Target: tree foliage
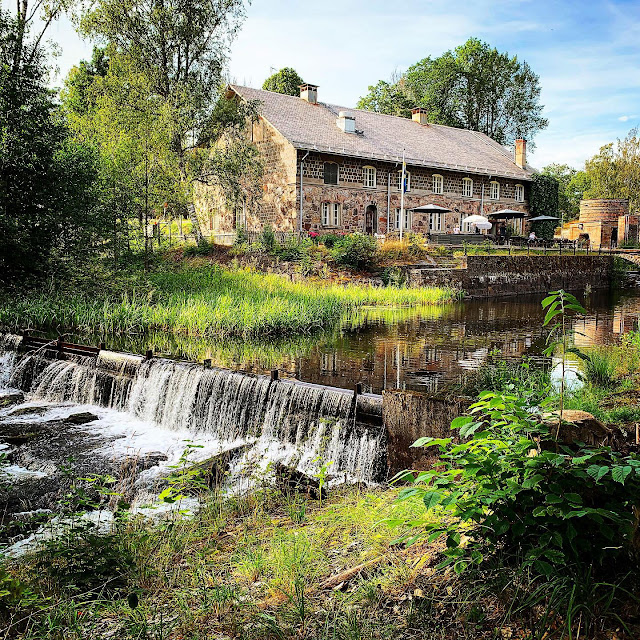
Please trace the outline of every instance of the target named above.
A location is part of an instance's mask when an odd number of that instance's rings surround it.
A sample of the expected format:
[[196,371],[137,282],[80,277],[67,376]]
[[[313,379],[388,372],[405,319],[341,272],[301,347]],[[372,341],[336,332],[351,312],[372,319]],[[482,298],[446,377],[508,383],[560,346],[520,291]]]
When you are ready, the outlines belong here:
[[565,164],[561,164],[553,163],[542,169],[542,174],[554,178],[558,183],[558,212],[563,222],[569,221],[578,217],[580,206],[580,201],[583,197],[583,194],[588,190],[590,181],[588,175],[583,171],[579,171]]
[[423,107],[428,110],[430,122],[483,132],[501,144],[512,144],[516,138],[526,138],[532,142],[536,134],[547,126],[547,121],[542,115],[543,106],[539,103],[540,93],[539,78],[527,63],[507,53],[501,53],[478,39],[471,38],[464,44],[435,58],[427,57],[413,65],[401,76],[388,82],[382,81],[369,88],[369,93],[358,102],[359,108],[408,117],[412,107]]
[[[559,182],[555,177],[542,173],[538,173],[533,176],[531,188],[529,204],[532,217],[543,215],[559,217]],[[554,236],[554,231],[557,225],[556,221],[543,221],[534,223],[533,229],[537,237],[547,240],[552,240]]]
[[640,206],[640,139],[637,129],[632,129],[623,140],[618,139],[616,143],[611,143],[601,147],[599,152],[585,163],[585,171],[588,182],[588,187],[585,193],[585,198],[620,198],[629,199],[631,212],[637,210]]
[[80,258],[100,241],[104,228],[104,219],[98,206],[95,188],[96,156],[90,147],[70,139],[69,132],[46,84],[47,77],[43,53],[38,45],[39,37],[29,38],[28,23],[21,12],[28,7],[24,2],[16,18],[0,11],[0,221],[3,231],[0,241],[0,281],[5,287],[35,276],[41,277],[62,266],[67,258]]
[[557,180],[552,176],[541,173],[537,173],[533,175],[529,205],[532,217],[543,215],[553,216],[557,216],[559,205],[559,185]]
[[158,0],[150,3],[145,0],[98,0],[83,16],[80,23],[84,35],[105,41],[112,69],[115,58],[121,59],[120,69],[133,70],[146,84],[149,90],[147,96],[165,115],[170,152],[174,155],[181,181],[186,182],[190,179],[189,169],[193,164],[188,157],[194,151],[205,147],[212,141],[209,136],[213,106],[219,96],[223,67],[230,43],[240,26],[245,14],[244,0],[207,0],[200,2],[185,2],[181,0]]
[[99,0],[80,19],[82,33],[101,41],[106,46],[94,49],[93,59],[72,69],[66,80],[61,99],[78,139],[90,140],[100,152],[102,159],[102,181],[113,217],[114,252],[118,245],[129,247],[138,245],[142,236],[147,249],[146,220],[158,218],[172,218],[184,215],[197,182],[217,183],[237,197],[250,176],[261,166],[244,140],[235,133],[247,123],[225,97],[222,72],[229,44],[244,17],[244,3],[240,0],[209,0],[199,3],[187,3],[177,0],[160,0],[156,2]]
[[299,95],[299,87],[304,81],[292,67],[284,67],[265,80],[262,87],[265,90],[293,96]]

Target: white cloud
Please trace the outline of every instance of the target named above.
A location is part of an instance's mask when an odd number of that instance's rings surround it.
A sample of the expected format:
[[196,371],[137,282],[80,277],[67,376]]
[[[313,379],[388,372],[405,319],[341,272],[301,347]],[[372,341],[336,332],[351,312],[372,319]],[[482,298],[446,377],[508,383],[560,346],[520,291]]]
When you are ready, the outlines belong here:
[[617,119],[621,122],[626,122],[630,120],[638,118],[640,116],[634,115],[624,115],[622,116],[621,116]]

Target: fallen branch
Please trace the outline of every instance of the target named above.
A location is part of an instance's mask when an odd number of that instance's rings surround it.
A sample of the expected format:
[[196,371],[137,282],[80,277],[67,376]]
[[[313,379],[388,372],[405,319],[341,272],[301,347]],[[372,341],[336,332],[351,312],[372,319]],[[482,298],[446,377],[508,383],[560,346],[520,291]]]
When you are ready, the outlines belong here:
[[330,577],[321,584],[318,589],[322,590],[331,589],[341,584],[348,582],[359,574],[365,569],[378,564],[389,556],[380,556],[378,557],[346,570],[340,573]]

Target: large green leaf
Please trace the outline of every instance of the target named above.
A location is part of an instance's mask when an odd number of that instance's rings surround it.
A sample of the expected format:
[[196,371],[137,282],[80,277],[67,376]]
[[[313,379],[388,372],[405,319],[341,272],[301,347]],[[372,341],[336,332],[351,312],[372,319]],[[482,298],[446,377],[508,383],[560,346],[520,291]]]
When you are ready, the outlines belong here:
[[436,507],[442,501],[444,497],[444,493],[436,490],[424,492],[423,501],[427,510],[430,510]]
[[613,480],[621,484],[624,484],[627,477],[632,471],[632,467],[628,465],[626,466],[617,466],[612,469],[612,476]]

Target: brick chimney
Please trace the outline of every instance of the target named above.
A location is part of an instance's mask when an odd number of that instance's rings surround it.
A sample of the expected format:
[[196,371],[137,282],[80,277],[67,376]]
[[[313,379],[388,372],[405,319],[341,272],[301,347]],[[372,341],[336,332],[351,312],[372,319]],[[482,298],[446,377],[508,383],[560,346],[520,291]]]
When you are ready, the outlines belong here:
[[300,98],[312,104],[318,104],[318,86],[306,83],[300,85]]
[[526,139],[517,139],[515,142],[515,164],[521,168],[526,168]]
[[428,110],[424,108],[420,107],[415,107],[417,108],[412,109],[412,120],[422,125],[426,125],[430,123],[428,123]]

